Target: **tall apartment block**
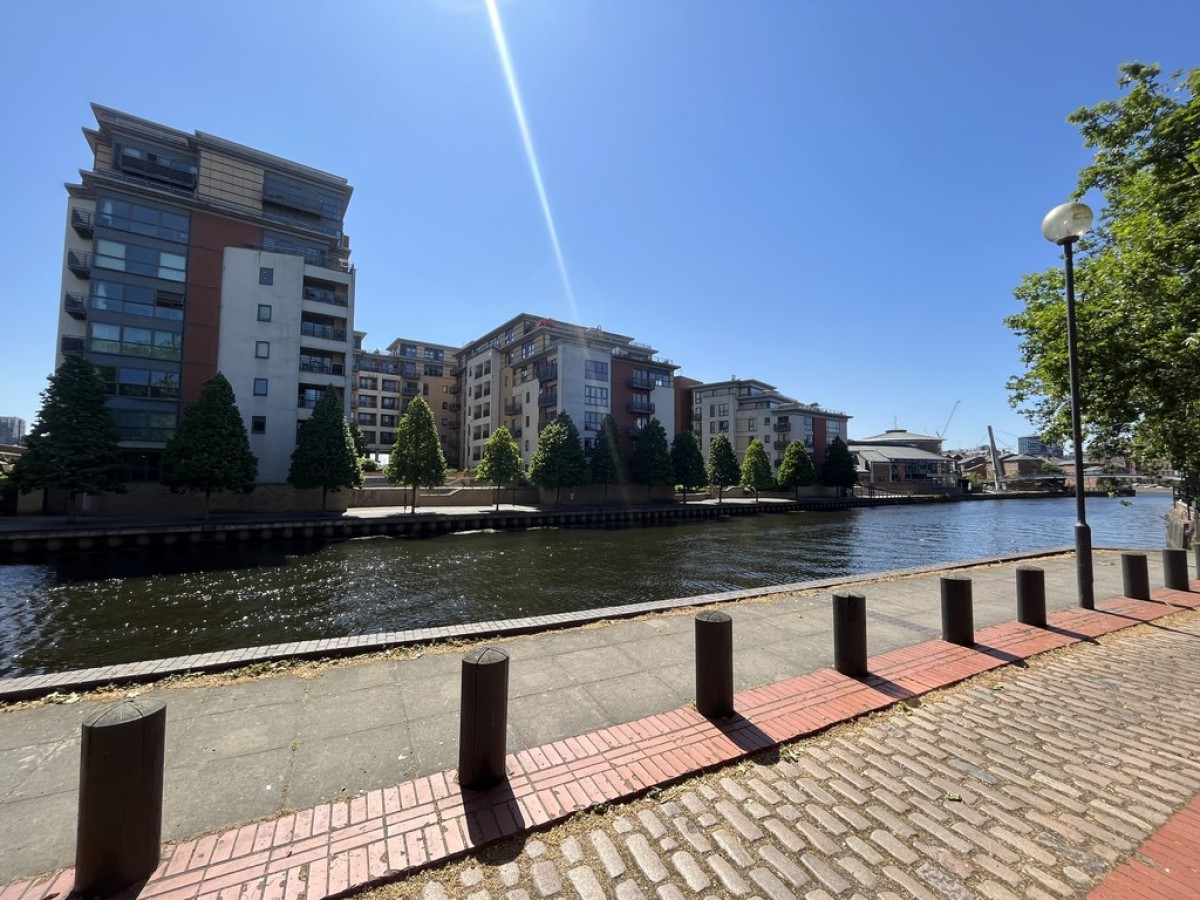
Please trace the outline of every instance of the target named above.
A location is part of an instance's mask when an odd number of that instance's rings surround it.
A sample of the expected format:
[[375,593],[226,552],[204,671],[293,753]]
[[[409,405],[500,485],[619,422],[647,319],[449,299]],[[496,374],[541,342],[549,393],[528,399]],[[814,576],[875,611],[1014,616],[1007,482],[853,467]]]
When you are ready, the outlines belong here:
[[26,421],[19,417],[0,416],[0,444],[18,445],[22,443],[26,430]]
[[594,446],[604,415],[611,414],[617,423],[624,451],[629,452],[640,431],[656,416],[672,440],[676,421],[674,379],[678,365],[658,357],[654,348],[622,335],[522,313],[467,345],[457,356],[458,383],[449,388],[462,403],[462,455],[458,465],[473,468],[482,458],[484,445],[493,430],[502,425],[509,427],[527,465],[536,449],[538,433],[561,411],[566,411],[578,427],[585,447]]
[[786,445],[793,440],[802,441],[817,467],[824,461],[825,447],[837,437],[847,440],[848,415],[801,403],[780,393],[775,386],[753,379],[732,379],[727,381],[700,384],[692,388],[692,421],[706,459],[713,437],[723,432],[730,441],[740,462],[751,441],[756,438],[762,441],[776,468],[781,464]]
[[451,466],[456,466],[461,454],[460,440],[460,406],[454,373],[457,347],[402,338],[394,340],[385,351],[367,351],[362,349],[365,332],[355,332],[354,381],[351,396],[351,410],[371,453],[390,453],[395,441],[395,430],[412,399],[420,395],[430,404],[437,425],[444,455]]
[[83,130],[94,157],[92,169],[82,171],[80,184],[67,184],[68,204],[58,357],[81,353],[102,371],[124,450],[136,480],[157,480],[160,452],[178,424],[183,405],[196,401],[204,382],[220,371],[231,382],[259,464],[259,482],[285,482],[298,428],[328,385],[334,385],[348,409],[355,279],[342,222],[353,190],[345,179],[201,132],[190,134],[93,104],[97,127]]

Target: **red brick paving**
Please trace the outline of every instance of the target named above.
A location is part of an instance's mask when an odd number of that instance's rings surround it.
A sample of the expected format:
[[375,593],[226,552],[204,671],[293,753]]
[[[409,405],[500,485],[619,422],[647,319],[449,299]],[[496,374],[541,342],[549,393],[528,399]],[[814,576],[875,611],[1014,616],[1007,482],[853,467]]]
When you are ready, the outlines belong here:
[[[1045,630],[1012,622],[976,631],[976,646],[963,647],[936,640],[872,657],[869,676],[854,680],[827,669],[736,694],[736,716],[713,723],[689,706],[508,756],[509,781],[487,792],[459,792],[453,770],[167,847],[161,865],[138,896],[166,900],[314,900],[357,890],[522,832],[553,823],[591,805],[622,800],[827,727],[1035,655],[1200,606],[1200,594],[1159,589],[1150,602],[1122,598],[1102,602],[1096,611],[1077,609],[1050,614]],[[1101,884],[1092,897],[1200,897],[1200,873],[1194,860],[1200,841],[1200,796]],[[72,868],[0,888],[0,900],[47,900],[67,894],[73,882]]]

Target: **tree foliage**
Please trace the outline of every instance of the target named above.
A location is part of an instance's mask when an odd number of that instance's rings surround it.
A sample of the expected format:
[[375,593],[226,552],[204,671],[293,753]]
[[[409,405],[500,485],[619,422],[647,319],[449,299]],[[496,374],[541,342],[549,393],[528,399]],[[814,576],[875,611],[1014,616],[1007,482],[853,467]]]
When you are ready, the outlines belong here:
[[671,446],[671,456],[676,482],[683,487],[684,502],[687,503],[687,493],[689,489],[698,489],[707,485],[707,474],[703,457],[696,434],[688,428],[677,432]]
[[163,451],[160,464],[160,480],[174,492],[197,491],[204,493],[204,518],[208,518],[212,494],[225,491],[248,493],[254,489],[258,468],[258,460],[250,448],[247,432],[230,382],[219,373],[203,385],[198,401],[184,408],[182,420]]
[[591,483],[605,485],[605,494],[607,498],[607,485],[624,483],[627,477],[625,461],[621,452],[618,429],[615,419],[607,413],[602,420],[595,447],[589,457],[589,470]]
[[[1186,475],[1192,499],[1200,473],[1200,395],[1193,387],[1200,382],[1200,68],[1164,83],[1157,66],[1128,63],[1120,67],[1121,99],[1081,108],[1068,116],[1095,155],[1080,173],[1074,196],[1099,191],[1104,203],[1095,228],[1077,244],[1076,287],[1084,438],[1096,455],[1127,454],[1146,464],[1167,461]],[[1025,276],[1014,292],[1025,308],[1005,321],[1020,336],[1024,373],[1009,379],[1010,402],[1052,440],[1070,434],[1070,400],[1063,268],[1059,265]]]
[[418,396],[411,401],[396,431],[394,445],[384,471],[387,478],[394,483],[406,485],[412,487],[412,510],[416,508],[418,487],[440,487],[445,481],[446,465],[432,411],[423,397]]
[[658,417],[653,417],[638,436],[631,461],[631,475],[634,482],[647,485],[647,501],[653,486],[675,485],[675,474],[670,451],[664,427]]
[[500,426],[491,435],[485,443],[482,459],[476,470],[476,478],[483,482],[496,485],[496,508],[498,511],[500,486],[516,482],[521,475],[522,461],[519,447],[506,426]]
[[796,496],[799,497],[799,488],[812,485],[815,480],[815,473],[812,461],[803,442],[794,440],[787,444],[779,470],[778,479],[781,486],[795,488]]
[[568,413],[561,411],[540,433],[536,449],[531,460],[529,472],[531,480],[540,487],[556,490],[556,499],[561,496],[561,489],[579,486],[586,481],[588,469],[586,456],[582,447],[578,430]]
[[370,455],[369,447],[365,439],[365,436],[356,421],[349,421],[349,429],[356,456],[360,458],[366,458]]
[[118,445],[119,434],[106,404],[105,383],[96,368],[80,356],[68,356],[48,380],[48,385],[41,395],[42,406],[26,438],[26,451],[14,465],[12,479],[23,494],[38,489],[57,489],[66,492],[68,521],[75,522],[78,496],[124,491],[125,468]]
[[845,489],[853,486],[857,483],[858,473],[855,457],[841,437],[837,436],[827,446],[821,470],[821,483],[827,486],[838,487],[843,494]]
[[363,479],[352,431],[346,419],[341,400],[333,386],[327,386],[315,405],[311,416],[301,428],[296,447],[292,454],[288,480],[294,487],[302,489],[322,488],[322,512],[326,511],[328,491],[337,491],[344,487],[362,487]]
[[752,489],[755,495],[755,501],[758,502],[758,494],[760,490],[770,490],[774,485],[774,480],[771,463],[762,441],[756,437],[750,443],[743,457],[740,475],[740,483],[745,487]]
[[707,462],[708,483],[718,487],[718,501],[722,502],[723,488],[739,483],[740,473],[736,457],[731,444],[725,434],[721,433],[714,436],[710,444],[709,454]]

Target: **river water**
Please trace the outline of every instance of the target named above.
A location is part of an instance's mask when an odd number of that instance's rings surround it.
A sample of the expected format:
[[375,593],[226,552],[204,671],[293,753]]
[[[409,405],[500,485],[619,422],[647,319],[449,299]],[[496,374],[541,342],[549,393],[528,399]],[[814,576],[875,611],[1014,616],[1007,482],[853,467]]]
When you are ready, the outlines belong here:
[[[367,538],[322,545],[145,553],[134,551],[75,555],[50,564],[0,566],[0,677],[284,642],[536,615],[880,571],[1073,544],[1073,498],[968,502],[740,517],[646,528],[463,533],[428,539]],[[1088,498],[1087,510],[1095,547],[1162,547],[1171,497],[1144,493],[1134,498]]]

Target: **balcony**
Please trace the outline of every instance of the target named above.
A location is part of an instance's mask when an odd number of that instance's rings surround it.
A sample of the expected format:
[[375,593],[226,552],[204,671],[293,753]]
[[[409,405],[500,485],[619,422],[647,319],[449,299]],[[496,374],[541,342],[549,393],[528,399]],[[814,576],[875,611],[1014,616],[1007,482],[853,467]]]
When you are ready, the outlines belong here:
[[449,392],[456,395],[461,393],[462,389],[462,385],[460,383],[456,383],[449,386]]
[[786,438],[778,438],[773,443],[773,447],[777,450],[785,450],[787,446],[792,442]]
[[401,393],[403,397],[410,398],[418,396],[420,392],[419,386],[415,384],[406,384],[403,387]]
[[64,310],[71,316],[76,319],[82,320],[86,318],[87,314],[87,299],[85,295],[69,292],[65,294],[64,303]]
[[648,391],[652,391],[656,385],[648,377],[640,377],[635,375],[626,380],[627,386],[635,390]]
[[153,181],[163,182],[173,187],[194,191],[197,179],[195,167],[186,163],[178,163],[168,164],[154,159],[125,152],[119,156],[118,163],[122,171],[144,177]]
[[510,429],[510,434],[515,438],[520,438],[522,435],[522,428],[518,426]]
[[461,403],[457,401],[453,401],[448,404],[448,411],[458,413],[461,409]]
[[82,337],[61,336],[60,347],[62,355],[82,355],[85,348],[85,342]]
[[320,398],[300,396],[298,398],[297,407],[301,409],[314,409],[319,399]]
[[85,252],[73,250],[69,250],[67,256],[67,266],[70,271],[81,278],[90,278],[91,270],[91,254]]
[[290,210],[300,212],[320,219],[323,214],[321,203],[314,197],[295,192],[278,189],[263,190],[262,202]]
[[348,300],[347,296],[332,290],[325,289],[308,286],[303,287],[303,299],[342,307],[348,306]]
[[246,248],[261,250],[266,252],[298,256],[303,257],[306,264],[343,273],[349,273],[352,268],[348,260],[322,250],[270,244],[246,244]]
[[539,408],[553,407],[557,405],[557,391],[552,391],[538,396],[538,404]]
[[791,432],[791,427],[790,422],[786,421],[779,421],[774,424],[773,428],[775,432]]
[[644,430],[644,426],[633,425],[628,428],[627,431],[628,436],[632,438],[638,438]]
[[646,415],[653,415],[655,412],[655,405],[651,403],[641,402],[635,400],[628,403],[627,408],[628,412],[635,414]]
[[509,402],[504,405],[504,415],[513,416],[521,414],[523,410],[523,404],[519,402]]
[[320,324],[306,321],[301,321],[301,335],[305,336],[337,341],[345,341],[346,335],[345,329],[329,325]]
[[93,226],[93,215],[91,211],[85,210],[78,208],[72,208],[71,215],[71,224],[77,234],[87,239],[91,239],[94,233]]
[[299,363],[299,371],[304,372],[312,372],[329,375],[344,375],[344,365],[339,363],[335,363],[331,360],[307,359],[302,358]]
[[448,423],[446,427],[452,430],[457,430],[461,428],[461,424],[458,420],[453,420]]
[[540,381],[548,381],[557,380],[558,376],[558,368],[557,363],[551,363],[549,364],[543,364],[535,366],[534,371],[534,376]]

